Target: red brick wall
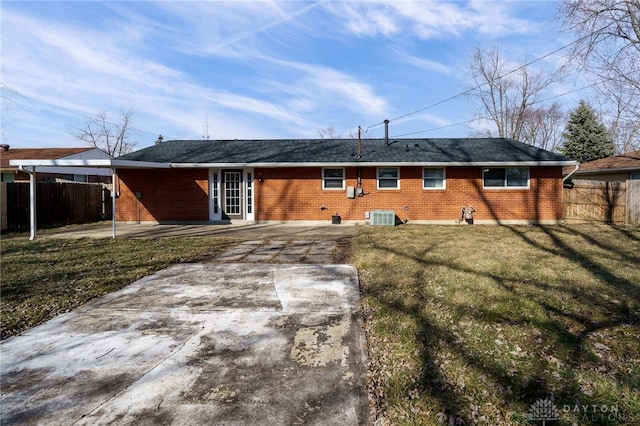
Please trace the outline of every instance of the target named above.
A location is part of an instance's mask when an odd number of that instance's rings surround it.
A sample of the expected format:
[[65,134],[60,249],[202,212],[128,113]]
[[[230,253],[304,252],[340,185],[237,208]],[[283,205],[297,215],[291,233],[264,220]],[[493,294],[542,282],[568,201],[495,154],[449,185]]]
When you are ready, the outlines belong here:
[[[482,167],[446,167],[446,190],[422,190],[422,167],[400,167],[400,190],[376,190],[376,167],[364,167],[360,170],[364,196],[348,200],[346,190],[322,190],[322,168],[299,167],[295,168],[255,168],[254,177],[262,176],[263,182],[254,181],[254,208],[256,220],[331,220],[331,216],[338,213],[343,220],[365,220],[365,211],[381,209],[394,210],[399,219],[442,221],[457,220],[462,207],[471,205],[476,209],[474,220],[508,220],[553,221],[562,219],[562,180],[561,167],[530,167],[530,189],[483,189]],[[123,169],[118,171],[120,182],[120,196],[117,201],[116,215],[117,221],[136,221],[138,217],[136,192],[141,191],[140,214],[142,221],[208,221],[208,169],[159,169],[141,170]],[[357,186],[356,168],[347,168],[345,186]]]
[[136,192],[142,192],[142,198],[140,202],[140,221],[147,221],[167,222],[176,221],[205,221],[209,220],[208,175],[208,170],[204,169],[118,169],[120,197],[116,200],[116,221],[138,221],[138,201],[136,197]]
[[[399,219],[422,220],[454,220],[458,218],[462,207],[472,205],[476,211],[474,218],[480,220],[560,220],[562,216],[562,176],[560,167],[531,167],[530,172],[530,189],[483,189],[482,167],[446,167],[446,190],[422,190],[422,167],[400,167],[400,190],[377,190],[376,167],[363,167],[360,173],[365,196],[347,200],[346,190],[322,190],[321,168],[297,168],[255,169],[255,176],[262,175],[265,181],[256,183],[256,220],[330,220],[333,214],[338,213],[343,220],[364,220],[366,211],[381,209],[394,210]],[[355,168],[346,168],[346,186],[357,186],[357,177]]]

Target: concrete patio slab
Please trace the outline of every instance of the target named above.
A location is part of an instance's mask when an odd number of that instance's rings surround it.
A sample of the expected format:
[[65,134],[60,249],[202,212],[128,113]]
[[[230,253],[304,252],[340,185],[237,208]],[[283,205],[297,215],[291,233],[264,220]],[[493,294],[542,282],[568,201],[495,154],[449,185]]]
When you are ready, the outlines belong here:
[[359,291],[355,267],[344,265],[212,264],[178,264],[17,336],[0,342],[2,392],[0,403],[3,424],[22,425],[121,425],[170,424],[174,425],[319,424],[355,425],[369,422],[363,379],[365,370],[360,317],[358,310]]
[[[281,240],[287,241],[296,240],[337,240],[357,236],[357,224],[345,224],[335,225],[323,222],[281,223],[262,223],[239,222],[230,224],[160,224],[144,223],[140,224],[124,223],[117,223],[117,238],[156,238],[179,237],[201,237],[205,236],[228,237],[239,240],[268,240],[272,241]],[[67,238],[112,238],[112,222],[102,222],[79,225],[72,225],[59,228],[38,230],[38,238],[58,237]],[[11,237],[19,237],[28,238],[28,234],[19,234]]]

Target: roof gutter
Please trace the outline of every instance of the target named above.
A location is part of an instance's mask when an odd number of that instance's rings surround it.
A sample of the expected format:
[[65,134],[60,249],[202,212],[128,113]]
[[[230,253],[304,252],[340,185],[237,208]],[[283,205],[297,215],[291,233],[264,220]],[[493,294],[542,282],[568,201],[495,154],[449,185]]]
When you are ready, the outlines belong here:
[[166,163],[111,159],[76,159],[74,160],[10,160],[10,164],[21,168],[26,167],[79,167],[102,168],[162,169],[177,168],[243,168],[258,167],[267,168],[290,167],[408,167],[445,167],[449,166],[458,167],[513,167],[568,166],[575,165],[575,161],[527,161],[519,162],[515,161],[505,162],[423,162],[376,162],[358,161],[336,162],[329,161],[323,162],[253,162],[231,163]]
[[463,167],[467,166],[480,167],[534,167],[545,166],[558,167],[575,165],[575,161],[550,161],[546,162],[542,161],[516,162],[370,162],[354,161],[352,162],[303,162],[289,163],[285,162],[277,163],[188,163],[170,163],[170,168],[242,168],[253,167],[270,168],[293,167],[445,167],[450,166]]
[[640,171],[640,167],[628,167],[624,168],[615,168],[593,169],[582,169],[579,174],[582,175],[608,173],[629,172],[633,172]]

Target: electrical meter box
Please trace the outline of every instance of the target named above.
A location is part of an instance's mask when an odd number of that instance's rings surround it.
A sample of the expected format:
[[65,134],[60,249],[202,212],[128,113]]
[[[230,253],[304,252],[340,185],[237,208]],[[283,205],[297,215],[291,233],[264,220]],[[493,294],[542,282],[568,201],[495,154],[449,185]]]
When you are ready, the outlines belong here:
[[356,198],[355,197],[355,187],[351,186],[347,187],[347,198],[352,199]]

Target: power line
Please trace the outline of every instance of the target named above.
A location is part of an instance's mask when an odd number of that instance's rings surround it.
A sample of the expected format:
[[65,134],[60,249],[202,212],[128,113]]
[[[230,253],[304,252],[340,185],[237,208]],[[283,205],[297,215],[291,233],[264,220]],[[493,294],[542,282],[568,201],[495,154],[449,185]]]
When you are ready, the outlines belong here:
[[[584,90],[588,89],[609,81],[615,80],[616,76],[599,80],[591,84],[559,94],[553,96],[548,98],[539,100],[532,103],[529,105],[533,105],[550,101]],[[471,123],[480,120],[489,119],[489,117],[477,117],[475,118],[438,127],[431,128],[392,136],[398,138],[422,133],[426,133],[443,129]],[[640,69],[630,71],[630,74],[640,72]]]
[[[502,75],[497,77],[496,79],[501,79],[528,67],[576,44],[579,43],[591,35],[586,35],[570,43],[560,47],[548,53],[507,72]],[[467,95],[479,88],[490,83],[486,82],[477,87],[471,88],[455,95],[449,97],[445,99],[402,115],[389,119],[389,122],[393,122],[416,114],[432,108],[457,98],[463,96]],[[379,123],[368,126],[366,129],[374,128],[384,124],[384,121]],[[598,32],[605,28],[604,27],[594,32]]]
[[402,134],[390,136],[393,138],[398,138],[423,133],[434,131],[457,126],[471,123],[472,122],[488,118],[486,117],[477,117],[468,120],[438,127],[425,130],[423,130]]

